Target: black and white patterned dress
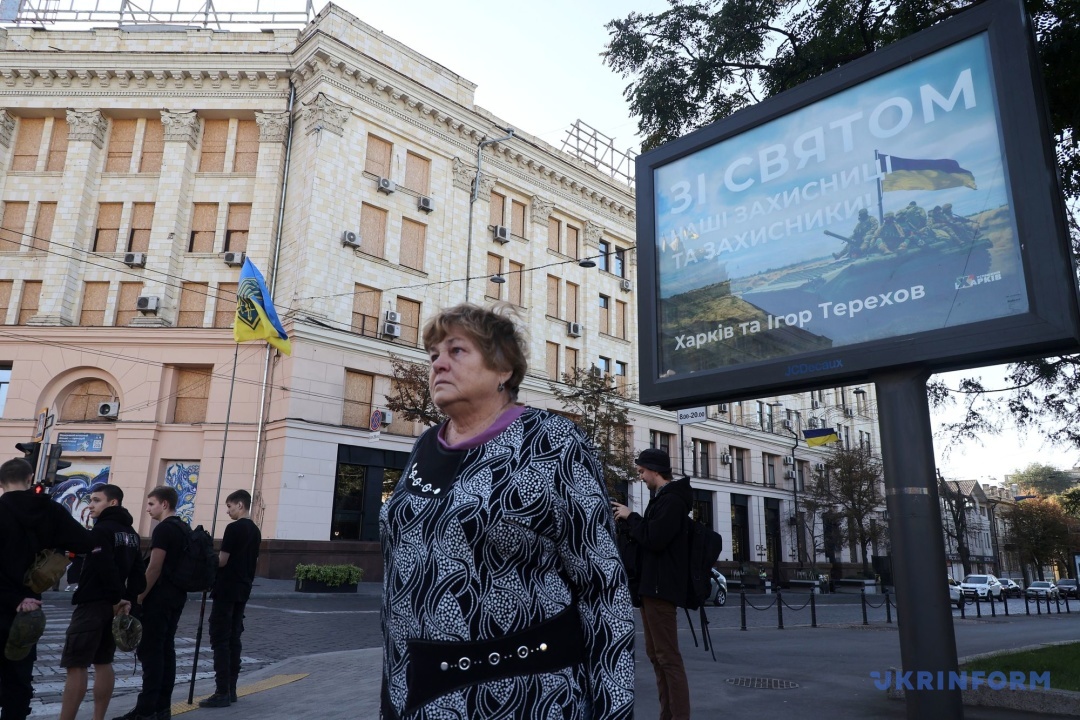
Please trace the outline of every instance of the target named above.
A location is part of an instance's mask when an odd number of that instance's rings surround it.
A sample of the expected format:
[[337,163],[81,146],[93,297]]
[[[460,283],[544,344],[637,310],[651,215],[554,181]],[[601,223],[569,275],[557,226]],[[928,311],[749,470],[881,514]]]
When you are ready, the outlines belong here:
[[[612,720],[632,717],[634,678],[632,607],[623,567],[616,547],[612,516],[598,461],[578,427],[558,414],[530,408],[492,439],[473,449],[456,451],[440,447],[434,427],[419,440],[401,480],[379,515],[384,569],[383,603],[384,653],[382,716],[386,720]],[[540,672],[517,673],[551,647],[556,651],[570,639],[577,643],[577,663]],[[500,656],[496,653],[460,651],[532,632],[536,641]],[[544,629],[573,613],[576,606],[580,639],[565,631],[549,638]],[[477,672],[494,672],[498,678],[474,684]],[[420,665],[420,644],[436,664]],[[442,683],[441,690],[422,689],[431,683]]]

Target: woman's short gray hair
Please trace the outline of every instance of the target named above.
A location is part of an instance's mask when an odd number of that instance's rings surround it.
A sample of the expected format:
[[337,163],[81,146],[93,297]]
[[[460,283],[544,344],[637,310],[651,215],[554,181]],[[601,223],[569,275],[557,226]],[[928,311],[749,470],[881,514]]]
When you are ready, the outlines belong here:
[[447,337],[454,330],[463,331],[479,348],[489,368],[499,372],[511,371],[511,377],[506,381],[505,386],[512,398],[516,399],[520,385],[527,371],[527,341],[516,322],[518,315],[514,306],[507,303],[497,303],[489,307],[483,307],[467,302],[441,311],[426,323],[423,330],[423,342],[425,349],[429,350]]

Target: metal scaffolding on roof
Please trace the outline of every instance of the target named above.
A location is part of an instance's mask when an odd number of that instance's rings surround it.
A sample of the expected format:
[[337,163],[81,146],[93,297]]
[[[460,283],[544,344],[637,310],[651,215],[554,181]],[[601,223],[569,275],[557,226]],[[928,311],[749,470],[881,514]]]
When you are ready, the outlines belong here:
[[281,0],[229,0],[229,9],[218,9],[212,0],[141,0],[137,3],[130,0],[0,0],[0,24],[22,26],[80,25],[85,26],[113,25],[132,29],[155,28],[198,28],[224,30],[229,28],[256,25],[262,27],[302,28],[315,18],[313,0],[292,0],[292,9],[282,9]]
[[633,190],[636,152],[632,149],[622,151],[615,148],[613,137],[608,136],[579,119],[567,130],[567,135],[560,149],[592,165],[609,176],[626,184]]

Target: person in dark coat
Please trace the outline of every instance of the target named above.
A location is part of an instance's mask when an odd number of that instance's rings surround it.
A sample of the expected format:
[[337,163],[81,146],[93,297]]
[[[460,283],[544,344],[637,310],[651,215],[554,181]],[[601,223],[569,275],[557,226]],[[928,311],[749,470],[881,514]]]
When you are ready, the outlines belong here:
[[[30,488],[35,470],[24,458],[15,458],[0,465],[0,560],[0,648],[5,648],[16,614],[41,609],[41,596],[24,585],[24,577],[37,553],[46,549],[58,549],[84,553],[93,549],[91,533],[79,524],[64,507],[42,494],[36,494]],[[28,716],[33,695],[32,678],[36,654],[36,644],[21,660],[9,660],[0,651],[0,717],[4,720],[25,720]]]
[[688,515],[692,507],[692,492],[689,477],[673,480],[669,456],[662,449],[650,448],[643,451],[636,460],[638,475],[655,495],[642,516],[616,501],[611,504],[616,518],[627,526],[631,542],[637,547],[635,581],[631,588],[636,605],[640,606],[647,655],[653,665],[659,693],[661,720],[687,720],[690,716],[689,690],[684,666],[678,644],[676,608],[686,600],[689,571],[686,535]]

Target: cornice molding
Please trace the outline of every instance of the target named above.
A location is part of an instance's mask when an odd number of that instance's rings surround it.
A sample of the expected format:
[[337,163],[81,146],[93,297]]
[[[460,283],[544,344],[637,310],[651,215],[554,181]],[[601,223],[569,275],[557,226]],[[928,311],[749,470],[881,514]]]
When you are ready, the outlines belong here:
[[310,103],[303,103],[301,114],[306,124],[306,134],[311,134],[325,129],[337,135],[342,136],[344,123],[351,117],[352,107],[333,101],[320,91]]
[[[285,88],[289,74],[288,69],[234,69],[157,67],[151,68],[113,67],[109,68],[67,67],[44,67],[48,63],[38,62],[35,68],[0,66],[0,79],[9,87],[20,85],[26,88],[89,88],[95,85],[103,89],[153,88],[202,89],[205,83],[213,89],[251,90],[268,89],[272,91]],[[53,62],[63,56],[58,53],[53,54],[39,53],[43,57]],[[190,63],[190,57],[177,53],[175,62]]]
[[164,141],[169,142],[186,142],[192,150],[196,148],[199,134],[199,119],[196,111],[189,111],[177,112],[162,110],[161,115],[164,131]]
[[255,118],[260,130],[260,135],[259,139],[261,143],[284,143],[287,137],[289,124],[289,112],[255,112]]
[[99,149],[103,147],[108,122],[99,110],[92,109],[84,110],[67,110],[66,117],[69,129],[68,141],[90,141]]
[[0,145],[6,148],[10,148],[16,119],[5,110],[0,115]]

